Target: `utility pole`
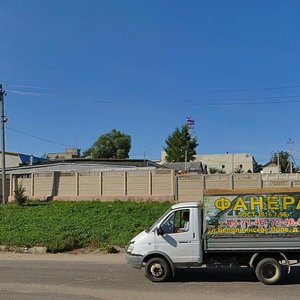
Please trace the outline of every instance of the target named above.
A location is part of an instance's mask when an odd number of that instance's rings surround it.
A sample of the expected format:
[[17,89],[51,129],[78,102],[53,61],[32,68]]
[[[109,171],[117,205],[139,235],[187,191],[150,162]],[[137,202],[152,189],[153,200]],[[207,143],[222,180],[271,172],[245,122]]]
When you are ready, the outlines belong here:
[[[187,161],[188,151],[186,148],[185,153],[185,173],[187,173]],[[188,147],[188,146],[187,145],[187,147]]]
[[147,150],[143,149],[143,154],[144,166],[146,166],[146,151]]
[[5,126],[4,126],[7,119],[4,113],[4,96],[6,95],[2,88],[2,84],[0,84],[0,92],[1,112],[1,122],[2,142],[2,149],[1,147],[2,155],[2,203],[5,204],[6,196],[6,190],[5,186],[6,182],[6,177],[5,158]]
[[290,137],[287,142],[287,144],[289,144],[290,145],[289,150],[289,165],[290,173],[294,172],[293,171],[293,158],[292,154],[293,148],[293,144],[295,143]]

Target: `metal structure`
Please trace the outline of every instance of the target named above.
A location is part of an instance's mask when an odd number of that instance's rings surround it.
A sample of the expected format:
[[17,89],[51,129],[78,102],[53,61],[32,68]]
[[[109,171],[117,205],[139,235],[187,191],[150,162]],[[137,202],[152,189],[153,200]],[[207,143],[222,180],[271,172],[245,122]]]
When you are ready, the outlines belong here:
[[188,127],[190,135],[192,136],[190,137],[194,137],[195,135],[195,120],[191,118],[193,117],[189,116],[187,117],[186,118],[186,123]]

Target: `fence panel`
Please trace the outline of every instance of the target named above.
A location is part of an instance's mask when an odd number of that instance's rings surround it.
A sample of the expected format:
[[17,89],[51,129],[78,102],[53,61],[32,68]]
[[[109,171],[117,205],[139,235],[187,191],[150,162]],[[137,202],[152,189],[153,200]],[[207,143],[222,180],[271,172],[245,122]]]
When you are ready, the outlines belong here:
[[155,170],[153,171],[152,172],[152,195],[155,196],[174,196],[174,174],[172,170]]
[[260,188],[261,186],[260,174],[234,174],[233,177],[233,185],[234,189],[253,188]]
[[127,181],[127,188],[126,188],[128,197],[129,196],[144,196],[149,195],[149,171],[142,170],[140,171],[134,171],[126,172],[127,178],[126,183]]
[[70,197],[73,196],[77,196],[76,193],[76,173],[74,172],[54,172],[57,173],[57,176],[55,176],[56,191],[55,196],[66,196]]
[[210,175],[205,175],[205,189],[230,189],[232,188],[231,175],[219,174],[212,174]]
[[300,180],[294,180],[293,183],[293,187],[298,188],[300,187]]
[[102,195],[105,196],[125,196],[124,189],[125,191],[124,182],[124,171],[105,171],[103,172],[102,173]]
[[40,173],[31,175],[34,176],[34,187],[33,196],[37,198],[45,198],[51,196],[52,196],[53,190],[53,173]]
[[274,187],[278,188],[283,187],[291,187],[291,183],[292,184],[290,180],[282,180],[278,179],[280,180],[273,180],[267,181],[263,181],[263,187],[266,188]]
[[25,190],[24,194],[29,197],[31,196],[31,178],[17,178],[15,184],[16,182],[16,186],[17,185],[23,184],[22,185]]
[[203,201],[203,176],[201,175],[187,175],[183,176],[179,176],[177,177],[178,181],[177,180],[178,192],[178,200],[179,202],[192,201]]
[[78,174],[79,178],[78,187],[78,192],[79,196],[95,197],[96,198],[100,196],[99,192],[100,188],[100,178],[101,174],[98,172],[83,172]]

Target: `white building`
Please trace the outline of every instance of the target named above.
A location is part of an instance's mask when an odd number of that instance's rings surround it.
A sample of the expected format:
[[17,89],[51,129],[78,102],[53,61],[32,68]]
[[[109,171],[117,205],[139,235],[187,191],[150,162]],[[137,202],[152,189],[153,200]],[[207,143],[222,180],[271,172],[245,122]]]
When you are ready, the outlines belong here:
[[[224,154],[206,154],[196,155],[194,162],[202,162],[202,164],[207,166],[208,173],[213,173],[209,171],[212,170],[219,172],[230,174],[230,173],[241,172],[245,173],[250,172],[254,173],[256,163],[255,159],[252,154],[244,153],[228,153]],[[165,163],[166,154],[164,150],[161,153],[161,163]]]
[[[17,167],[21,165],[26,164],[35,163],[39,161],[43,161],[45,159],[40,158],[30,155],[23,154],[19,153],[11,152],[5,152],[5,164],[6,168],[13,167]],[[0,150],[0,165],[2,168],[2,153]]]
[[46,159],[51,160],[59,160],[66,159],[79,158],[80,156],[80,149],[76,148],[67,148],[69,149],[65,149],[65,152],[59,153],[49,153],[46,155]]
[[277,164],[273,162],[270,162],[268,163],[262,167],[262,169],[261,173],[266,174],[276,174],[280,173],[280,172],[279,168]]
[[229,174],[230,173],[241,172],[245,173],[250,172],[253,174],[256,162],[254,158],[251,154],[245,153],[227,153],[225,154],[216,154],[196,155],[195,161],[200,161],[208,167],[208,170],[213,169]]

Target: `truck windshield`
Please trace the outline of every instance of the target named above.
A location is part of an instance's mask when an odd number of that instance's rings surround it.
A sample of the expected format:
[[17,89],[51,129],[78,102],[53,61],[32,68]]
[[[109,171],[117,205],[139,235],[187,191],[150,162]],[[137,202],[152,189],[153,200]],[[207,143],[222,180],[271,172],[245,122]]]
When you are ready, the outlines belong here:
[[173,208],[169,208],[160,218],[156,221],[155,222],[152,226],[148,227],[146,230],[147,233],[153,230],[157,225],[158,224],[167,216],[172,209]]

